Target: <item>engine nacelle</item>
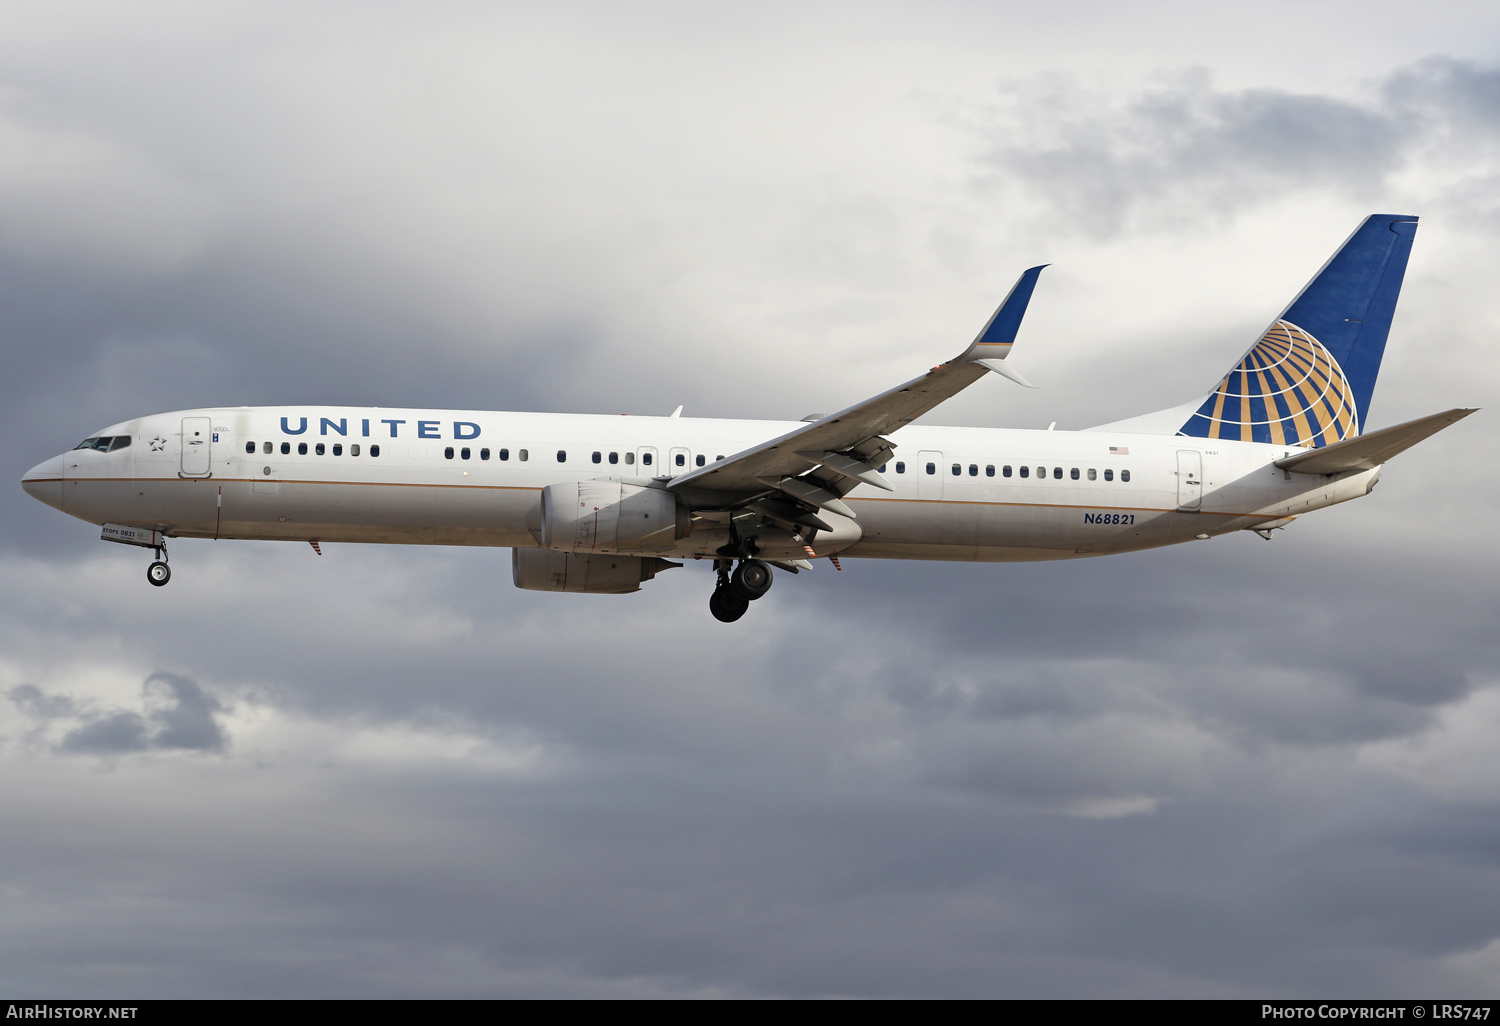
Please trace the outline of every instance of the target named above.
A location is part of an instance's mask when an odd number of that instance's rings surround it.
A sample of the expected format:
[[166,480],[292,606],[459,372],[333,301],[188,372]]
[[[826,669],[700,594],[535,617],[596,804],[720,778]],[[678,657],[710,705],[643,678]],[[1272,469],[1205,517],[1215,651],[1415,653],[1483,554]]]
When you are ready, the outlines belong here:
[[541,542],[547,548],[577,553],[650,551],[667,549],[690,532],[690,511],[678,505],[674,496],[663,489],[623,484],[617,481],[600,480],[556,483],[543,488],[541,503]]
[[652,579],[657,572],[682,565],[656,557],[617,556],[601,554],[581,554],[545,549],[518,549],[513,549],[513,580],[516,587],[527,590],[575,593],[622,594],[638,591],[642,582]]

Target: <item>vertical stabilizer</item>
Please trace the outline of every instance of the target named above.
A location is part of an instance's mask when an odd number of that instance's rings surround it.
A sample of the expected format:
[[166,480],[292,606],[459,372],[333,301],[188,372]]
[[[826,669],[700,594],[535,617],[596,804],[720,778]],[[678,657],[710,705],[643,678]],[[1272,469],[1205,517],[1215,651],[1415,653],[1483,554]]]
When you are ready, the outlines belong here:
[[1415,232],[1417,218],[1403,215],[1370,215],[1213,391],[1196,408],[1177,432],[1184,435],[1317,447],[1358,435],[1365,422]]

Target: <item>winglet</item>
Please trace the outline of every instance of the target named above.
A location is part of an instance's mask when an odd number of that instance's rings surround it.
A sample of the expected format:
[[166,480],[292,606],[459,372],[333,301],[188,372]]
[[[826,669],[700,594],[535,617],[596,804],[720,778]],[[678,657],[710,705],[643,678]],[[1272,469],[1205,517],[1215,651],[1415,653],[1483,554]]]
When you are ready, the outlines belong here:
[[1020,374],[1001,363],[1008,355],[1013,344],[1042,269],[1049,265],[1039,265],[1025,270],[1016,283],[970,346],[958,359],[977,363],[1026,387],[1036,388]]

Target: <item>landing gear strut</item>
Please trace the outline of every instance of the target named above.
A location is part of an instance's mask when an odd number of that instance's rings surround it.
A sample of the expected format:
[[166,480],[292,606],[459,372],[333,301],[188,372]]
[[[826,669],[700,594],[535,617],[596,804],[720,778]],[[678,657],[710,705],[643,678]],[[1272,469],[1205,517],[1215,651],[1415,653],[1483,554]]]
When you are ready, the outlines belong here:
[[732,560],[725,558],[715,560],[717,583],[709,602],[710,611],[715,618],[722,622],[734,622],[744,615],[751,601],[764,596],[772,584],[772,573],[770,567],[760,560],[747,558],[741,560],[739,566],[731,573]]

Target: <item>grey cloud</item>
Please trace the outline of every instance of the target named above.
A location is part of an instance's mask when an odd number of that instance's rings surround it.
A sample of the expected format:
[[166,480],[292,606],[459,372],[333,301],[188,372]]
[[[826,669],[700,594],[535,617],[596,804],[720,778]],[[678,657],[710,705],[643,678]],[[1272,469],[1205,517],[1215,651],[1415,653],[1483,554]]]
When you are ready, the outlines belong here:
[[1444,57],[1431,57],[1391,74],[1379,85],[1383,105],[1410,118],[1425,117],[1425,125],[1412,125],[1419,131],[1438,133],[1453,143],[1455,131],[1477,131],[1481,137],[1472,141],[1491,143],[1500,127],[1500,69]]
[[33,685],[20,685],[6,693],[23,713],[45,726],[50,722],[71,721],[78,724],[65,732],[57,744],[58,751],[80,754],[118,755],[155,750],[182,750],[222,753],[228,751],[229,737],[214,715],[225,711],[222,703],[192,679],[160,671],[149,676],[142,687],[145,709],[141,712],[125,709],[97,710],[68,696],[49,694]]
[[222,704],[213,696],[204,691],[194,680],[174,674],[159,671],[147,678],[144,688],[147,695],[164,692],[165,701],[150,711],[149,718],[157,727],[150,740],[151,748],[180,749],[221,752],[228,747],[228,737],[213,715],[224,710]]
[[1120,97],[1065,76],[1006,83],[1007,102],[986,134],[994,137],[980,163],[996,174],[1019,181],[1030,194],[1045,199],[1052,212],[1051,223],[1101,238],[1123,231],[1177,230],[1208,220],[1224,220],[1258,204],[1298,193],[1321,193],[1366,204],[1383,200],[1394,176],[1435,143],[1451,148],[1457,135],[1478,134],[1457,144],[1460,151],[1500,139],[1500,77],[1494,70],[1451,59],[1432,58],[1384,77],[1365,101],[1265,88],[1222,90],[1201,67]]
[[122,754],[145,751],[150,745],[145,721],[139,714],[127,711],[118,711],[110,714],[86,717],[87,723],[64,735],[58,747],[63,751],[85,754]]
[[34,685],[24,684],[9,689],[6,694],[24,714],[39,720],[51,720],[73,715],[74,711],[74,704],[67,696],[51,695]]

